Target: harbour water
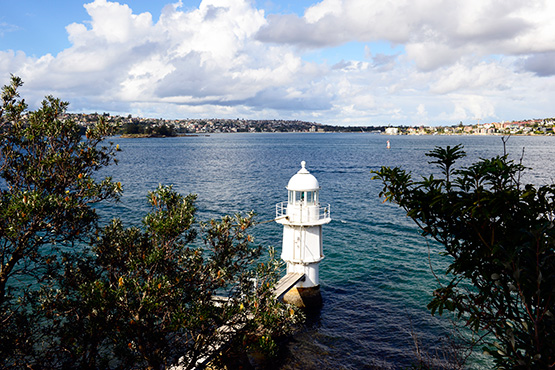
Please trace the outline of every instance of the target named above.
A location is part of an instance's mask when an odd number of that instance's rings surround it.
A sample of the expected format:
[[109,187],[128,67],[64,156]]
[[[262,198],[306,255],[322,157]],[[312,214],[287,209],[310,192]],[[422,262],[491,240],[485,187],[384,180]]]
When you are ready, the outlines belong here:
[[[436,146],[464,144],[468,157],[460,163],[467,164],[478,159],[503,154],[503,143],[499,136],[386,136],[360,133],[340,134],[319,134],[276,133],[272,134],[213,134],[209,136],[139,139],[112,138],[123,150],[118,155],[120,163],[104,171],[125,186],[122,202],[102,209],[104,217],[121,217],[128,225],[138,224],[148,209],[145,195],[159,184],[171,185],[182,194],[197,193],[198,220],[204,220],[238,212],[255,211],[260,222],[275,218],[275,204],[287,200],[286,186],[289,178],[299,170],[301,161],[306,161],[308,170],[320,181],[320,202],[331,204],[332,222],[323,228],[325,258],[319,267],[323,305],[320,313],[288,343],[278,368],[285,369],[402,369],[410,367],[415,361],[412,333],[416,333],[425,347],[433,351],[441,346],[450,326],[447,321],[431,317],[426,307],[436,283],[429,264],[439,276],[449,261],[439,255],[440,246],[422,237],[416,227],[397,206],[383,202],[378,196],[381,186],[379,182],[371,180],[371,171],[384,166],[401,166],[416,174],[428,175],[433,170],[425,154]],[[526,173],[522,181],[537,184],[552,183],[555,172],[555,137],[511,137],[506,145],[512,159],[520,160],[524,148],[523,164],[534,168]],[[280,250],[282,228],[278,224],[271,222],[258,225],[254,230],[255,242]],[[385,148],[389,139],[391,148]]]

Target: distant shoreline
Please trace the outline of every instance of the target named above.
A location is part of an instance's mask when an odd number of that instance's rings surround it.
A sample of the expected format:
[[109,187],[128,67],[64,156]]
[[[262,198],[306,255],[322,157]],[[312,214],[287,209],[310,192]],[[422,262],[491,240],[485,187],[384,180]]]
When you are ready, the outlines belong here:
[[211,136],[208,134],[184,134],[170,135],[148,134],[122,134],[118,136],[121,138],[161,138],[182,137],[190,137],[207,136]]
[[292,131],[286,132],[220,132],[191,134],[162,135],[154,134],[126,134],[114,135],[123,138],[161,138],[184,137],[210,137],[211,135],[228,134],[297,134],[339,134],[344,133],[378,135],[395,137],[396,136],[455,136],[474,137],[497,136],[524,136],[529,137],[533,136],[540,137],[551,137],[555,135],[551,133],[419,133],[415,134],[411,133],[406,133],[390,134],[382,132],[379,133],[375,132],[340,132],[336,131],[326,132],[314,132]]

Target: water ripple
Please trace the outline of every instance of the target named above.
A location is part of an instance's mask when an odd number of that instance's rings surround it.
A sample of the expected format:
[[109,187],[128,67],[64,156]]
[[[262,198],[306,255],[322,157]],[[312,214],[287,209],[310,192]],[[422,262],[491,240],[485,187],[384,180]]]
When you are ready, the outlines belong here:
[[[431,173],[425,153],[437,146],[464,144],[469,157],[461,162],[468,164],[480,157],[489,157],[503,153],[502,141],[497,137],[410,137],[357,134],[222,134],[208,137],[193,137],[162,139],[114,139],[122,149],[119,165],[107,169],[104,173],[123,183],[125,191],[121,204],[99,206],[99,211],[108,218],[121,217],[129,224],[137,224],[147,211],[146,194],[160,184],[173,184],[177,192],[197,194],[198,220],[217,218],[230,213],[256,211],[259,222],[275,218],[275,203],[287,200],[286,186],[289,178],[297,172],[303,159],[307,162],[307,168],[320,180],[322,202],[331,204],[333,221],[324,227],[324,258],[320,270],[324,305],[318,317],[311,321],[286,347],[286,356],[279,365],[281,369],[396,369],[409,367],[414,360],[411,331],[417,332],[425,347],[436,348],[440,337],[447,335],[449,327],[446,321],[432,317],[425,307],[437,283],[430,270],[430,262],[440,277],[450,260],[439,255],[441,246],[424,238],[401,209],[378,198],[381,187],[379,181],[371,181],[371,171],[384,166],[402,166],[417,175]],[[525,175],[524,180],[536,183],[552,183],[555,170],[555,137],[512,137],[506,146],[512,158],[518,159],[525,147],[524,165],[534,168]],[[256,242],[281,248],[281,228],[276,223],[259,224],[253,229]],[[392,144],[391,150],[384,149],[387,138]]]

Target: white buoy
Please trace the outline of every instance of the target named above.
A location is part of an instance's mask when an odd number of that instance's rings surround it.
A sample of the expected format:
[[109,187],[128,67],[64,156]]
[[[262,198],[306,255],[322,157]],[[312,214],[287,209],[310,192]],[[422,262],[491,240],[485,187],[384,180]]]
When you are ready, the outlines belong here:
[[284,297],[284,301],[302,307],[309,307],[319,306],[321,302],[319,276],[319,263],[323,260],[322,225],[329,223],[331,219],[330,204],[322,206],[319,201],[319,193],[320,187],[317,180],[306,168],[306,163],[302,161],[300,170],[289,180],[287,187],[288,193],[288,201],[276,204],[276,222],[284,226],[281,258],[287,263],[287,274],[304,274],[304,280],[298,282]]

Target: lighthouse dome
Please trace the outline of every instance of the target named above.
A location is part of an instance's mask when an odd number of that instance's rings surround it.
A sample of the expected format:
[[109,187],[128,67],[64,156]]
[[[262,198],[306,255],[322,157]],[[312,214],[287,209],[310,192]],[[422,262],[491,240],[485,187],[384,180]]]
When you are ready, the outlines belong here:
[[301,165],[302,168],[288,181],[287,189],[291,191],[312,191],[320,189],[317,179],[305,168],[306,162],[302,160]]

